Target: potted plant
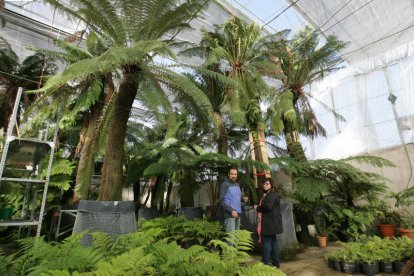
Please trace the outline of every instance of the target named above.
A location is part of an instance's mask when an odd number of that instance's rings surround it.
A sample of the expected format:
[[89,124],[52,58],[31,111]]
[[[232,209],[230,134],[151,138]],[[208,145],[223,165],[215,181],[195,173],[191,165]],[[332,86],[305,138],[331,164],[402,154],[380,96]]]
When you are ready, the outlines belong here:
[[407,261],[412,255],[413,239],[403,236],[403,237],[396,239],[395,239],[392,250],[393,250],[396,257],[396,258],[393,263],[393,268],[394,272],[399,273],[403,270],[402,269]]
[[328,235],[331,231],[331,227],[327,225],[327,223],[324,217],[317,217],[319,218],[315,218],[316,236],[316,238],[318,242],[319,247],[326,247],[327,245],[328,239]]
[[318,242],[319,247],[326,247],[328,242],[328,238],[334,231],[338,225],[338,223],[334,221],[336,220],[331,220],[329,214],[326,210],[322,210],[319,214],[320,215],[315,214],[314,218],[316,231],[316,238]]
[[342,261],[341,265],[342,269],[342,271],[346,273],[351,274],[355,273],[359,264],[359,253],[361,250],[361,243],[355,242],[350,242],[348,243],[343,243],[344,247],[343,253],[341,257]]
[[328,267],[329,267],[337,271],[341,271],[341,255],[342,257],[344,253],[343,252],[344,249],[336,249],[338,250],[333,250],[331,251],[327,254],[325,256],[328,262]]
[[392,240],[388,238],[384,238],[381,243],[378,249],[378,254],[380,258],[379,267],[381,272],[388,273],[392,273],[393,271],[393,261],[395,261],[398,257],[398,253],[396,249],[395,251],[395,239]]
[[381,242],[381,238],[375,236],[366,240],[362,244],[361,249],[358,253],[361,263],[362,272],[366,275],[375,275],[378,271],[379,273],[379,261],[381,258],[378,251],[378,248]]
[[395,229],[396,225],[399,225],[400,221],[400,217],[398,213],[396,211],[392,211],[389,206],[386,202],[382,201],[378,209],[377,217],[379,222],[377,226],[382,237],[394,237],[395,233]]
[[401,219],[399,231],[401,236],[406,236],[412,239],[414,238],[414,216],[410,214],[407,210],[404,210],[402,216],[401,214]]

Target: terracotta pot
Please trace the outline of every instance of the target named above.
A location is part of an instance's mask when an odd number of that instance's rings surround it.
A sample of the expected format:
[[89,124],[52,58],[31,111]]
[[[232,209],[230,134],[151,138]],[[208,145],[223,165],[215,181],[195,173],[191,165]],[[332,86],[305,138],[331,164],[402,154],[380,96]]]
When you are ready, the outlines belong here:
[[401,235],[402,236],[406,236],[412,239],[414,239],[414,229],[410,229],[400,228],[399,231]]
[[394,237],[395,233],[395,225],[391,224],[379,224],[378,227],[380,232],[383,238],[384,237]]
[[319,247],[326,247],[327,245],[327,236],[316,236],[318,243]]

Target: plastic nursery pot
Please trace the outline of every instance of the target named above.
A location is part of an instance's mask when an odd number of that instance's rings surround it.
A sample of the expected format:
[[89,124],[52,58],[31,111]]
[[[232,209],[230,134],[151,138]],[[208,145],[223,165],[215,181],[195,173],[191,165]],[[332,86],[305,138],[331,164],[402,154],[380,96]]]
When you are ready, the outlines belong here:
[[334,269],[334,259],[329,259],[327,260],[328,264],[328,267]]
[[384,237],[394,237],[395,233],[395,225],[391,224],[380,224],[379,223],[378,228],[383,238]]
[[332,263],[333,267],[332,268],[337,271],[341,271],[341,261],[339,260],[333,260]]
[[342,265],[342,271],[345,273],[351,274],[355,273],[356,265],[356,263],[354,262],[342,262],[341,267]]
[[380,261],[379,265],[380,271],[381,272],[388,273],[392,273],[393,271],[393,267],[392,262],[386,262]]
[[405,261],[394,261],[393,264],[393,271],[399,274],[400,274],[402,270],[406,263]]
[[366,263],[362,263],[362,271],[365,275],[372,276],[379,272],[379,267],[378,263],[368,264]]

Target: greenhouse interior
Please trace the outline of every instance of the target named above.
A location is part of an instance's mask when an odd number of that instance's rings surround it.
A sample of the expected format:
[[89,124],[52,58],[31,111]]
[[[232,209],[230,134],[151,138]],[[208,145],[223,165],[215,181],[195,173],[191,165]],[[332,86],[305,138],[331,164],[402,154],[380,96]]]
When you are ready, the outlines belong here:
[[414,275],[414,2],[405,0],[178,0],[3,0],[0,6],[0,275],[394,275]]

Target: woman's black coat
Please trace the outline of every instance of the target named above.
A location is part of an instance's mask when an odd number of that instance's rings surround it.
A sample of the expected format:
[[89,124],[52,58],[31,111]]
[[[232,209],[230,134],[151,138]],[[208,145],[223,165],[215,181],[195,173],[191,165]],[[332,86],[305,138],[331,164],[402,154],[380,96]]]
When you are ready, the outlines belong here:
[[256,210],[259,212],[262,212],[261,235],[272,235],[279,234],[283,232],[282,218],[280,208],[280,199],[276,192],[272,190],[270,190],[265,198],[263,199],[262,204],[258,205]]

